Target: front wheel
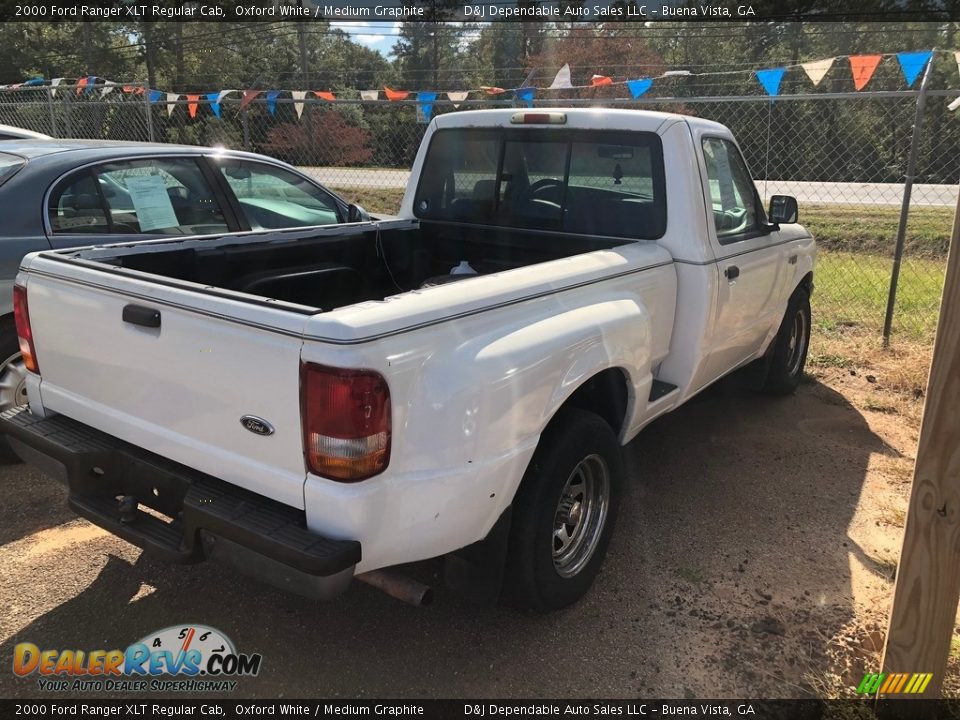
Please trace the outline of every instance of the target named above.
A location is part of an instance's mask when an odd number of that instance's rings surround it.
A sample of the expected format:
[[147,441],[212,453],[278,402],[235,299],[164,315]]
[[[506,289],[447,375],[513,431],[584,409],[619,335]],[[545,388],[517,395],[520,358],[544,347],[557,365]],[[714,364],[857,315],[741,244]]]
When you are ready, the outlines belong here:
[[810,341],[811,317],[809,294],[803,287],[797,289],[791,297],[781,325],[771,347],[771,355],[766,379],[763,390],[771,394],[784,395],[792,393],[798,386],[802,377]]
[[580,410],[566,410],[545,431],[515,498],[504,588],[504,597],[515,605],[540,612],[555,610],[575,602],[589,590],[602,564],[612,533],[620,502],[624,471],[620,448],[610,426],[595,414]]

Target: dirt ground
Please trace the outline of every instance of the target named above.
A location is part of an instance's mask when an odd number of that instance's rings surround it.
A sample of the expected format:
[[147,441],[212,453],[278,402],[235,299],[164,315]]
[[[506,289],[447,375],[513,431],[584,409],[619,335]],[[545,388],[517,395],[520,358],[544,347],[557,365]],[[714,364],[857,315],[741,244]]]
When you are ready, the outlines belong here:
[[[49,648],[122,648],[153,630],[184,623],[203,623],[223,630],[242,651],[264,654],[261,675],[241,682],[235,696],[280,697],[756,697],[850,696],[865,671],[877,671],[908,496],[921,400],[896,412],[874,400],[884,388],[853,368],[818,367],[793,398],[774,399],[722,384],[645,430],[626,450],[630,482],[609,557],[591,594],[572,608],[547,616],[521,615],[511,609],[478,607],[439,586],[433,606],[416,610],[364,586],[355,586],[334,603],[320,604],[280,593],[211,564],[171,568],[141,555],[139,550],[77,518],[64,505],[65,489],[24,465],[0,469],[0,481],[7,491],[0,512],[0,662],[10,662],[15,643],[29,641]],[[17,678],[0,671],[0,697],[38,696],[36,680]],[[410,568],[421,579],[435,580],[439,565],[431,561]]]

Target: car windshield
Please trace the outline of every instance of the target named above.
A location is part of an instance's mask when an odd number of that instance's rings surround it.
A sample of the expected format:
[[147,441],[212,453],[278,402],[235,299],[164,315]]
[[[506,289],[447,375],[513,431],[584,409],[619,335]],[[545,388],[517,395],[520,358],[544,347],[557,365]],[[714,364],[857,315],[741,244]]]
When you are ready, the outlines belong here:
[[16,173],[27,161],[23,158],[18,156],[5,153],[0,153],[0,185]]

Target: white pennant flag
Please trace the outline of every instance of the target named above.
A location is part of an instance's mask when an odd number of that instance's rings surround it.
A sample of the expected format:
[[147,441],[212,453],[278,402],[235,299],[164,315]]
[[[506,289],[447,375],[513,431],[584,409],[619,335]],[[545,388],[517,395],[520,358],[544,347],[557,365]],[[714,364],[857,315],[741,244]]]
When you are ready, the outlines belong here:
[[61,77],[62,78],[55,78],[51,80],[51,97],[55,97],[56,93],[56,87],[65,79]]
[[172,93],[167,93],[167,107],[168,117],[172,116],[172,112],[173,112],[176,106],[176,102],[181,95]]
[[565,64],[558,72],[552,84],[547,89],[551,90],[572,88],[571,75],[569,64]]
[[960,97],[957,98],[948,105],[948,110],[953,111],[955,111],[959,106],[960,108]]
[[292,96],[295,101],[294,104],[295,109],[298,119],[301,118],[304,106],[304,102],[302,102],[306,95],[306,91],[291,91]]
[[804,63],[801,66],[815,86],[819,85],[825,75],[832,66],[835,58],[829,58],[827,59]]
[[110,81],[105,81],[104,86],[101,92],[101,97],[104,97],[112,91],[117,83]]
[[216,102],[217,104],[221,103],[225,96],[232,93],[239,92],[236,90],[221,90],[218,94]]
[[374,101],[378,99],[379,95],[379,90],[360,90],[361,99],[367,101]]
[[955,51],[955,58],[958,66],[958,70],[960,70],[960,51]]
[[455,108],[458,108],[460,103],[464,101],[467,97],[470,91],[453,91],[451,92],[447,92],[446,94],[449,100],[453,102]]

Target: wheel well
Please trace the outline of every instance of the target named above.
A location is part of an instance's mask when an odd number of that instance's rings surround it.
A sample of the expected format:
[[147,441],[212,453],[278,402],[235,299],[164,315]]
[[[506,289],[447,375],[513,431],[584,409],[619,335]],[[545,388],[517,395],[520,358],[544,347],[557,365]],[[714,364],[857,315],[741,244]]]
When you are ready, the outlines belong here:
[[803,287],[807,291],[808,295],[812,295],[814,287],[813,276],[813,271],[809,272],[803,277],[797,287]]
[[627,398],[627,380],[624,372],[618,368],[609,368],[598,373],[582,384],[563,404],[557,414],[565,408],[576,408],[588,411],[596,414],[609,424],[615,435],[619,435],[626,418]]

